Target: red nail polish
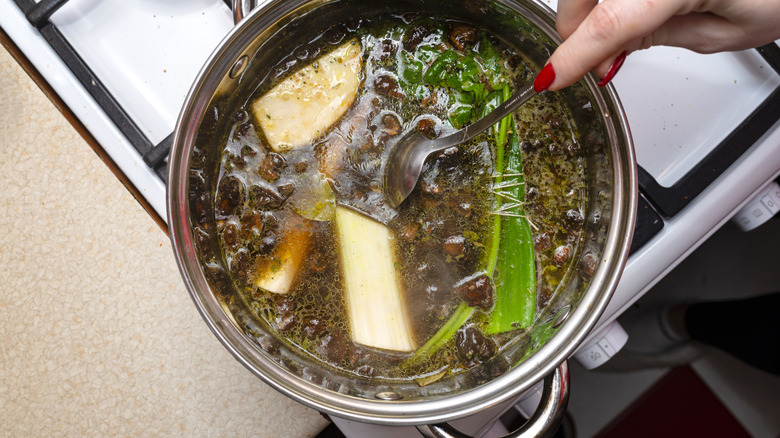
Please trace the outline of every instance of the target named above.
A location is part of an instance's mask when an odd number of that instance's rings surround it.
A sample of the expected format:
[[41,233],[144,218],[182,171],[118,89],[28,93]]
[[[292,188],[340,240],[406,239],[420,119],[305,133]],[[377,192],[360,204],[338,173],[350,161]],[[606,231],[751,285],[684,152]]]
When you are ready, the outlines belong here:
[[614,77],[622,66],[625,60],[627,53],[628,52],[624,51],[614,60],[607,73],[597,84],[599,87],[603,87],[607,85]]
[[555,73],[552,64],[547,63],[539,73],[535,79],[533,85],[534,90],[539,93],[548,89],[553,82],[555,78]]

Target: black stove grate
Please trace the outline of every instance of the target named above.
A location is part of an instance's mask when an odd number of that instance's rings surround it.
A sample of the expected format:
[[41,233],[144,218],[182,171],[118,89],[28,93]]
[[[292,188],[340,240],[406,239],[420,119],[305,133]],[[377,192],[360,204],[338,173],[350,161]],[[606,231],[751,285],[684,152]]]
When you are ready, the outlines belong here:
[[[57,54],[65,63],[83,86],[132,145],[142,156],[146,165],[150,167],[164,183],[167,178],[167,158],[172,140],[172,133],[158,144],[152,144],[97,77],[57,28],[49,19],[60,8],[69,0],[42,0],[37,3],[32,0],[14,0],[29,22],[38,29],[43,37]],[[233,3],[229,0],[224,0],[228,7]]]
[[[646,171],[639,166],[640,201],[637,222],[631,250],[636,251],[662,229],[664,224],[663,216],[671,217],[683,209],[746,151],[776,122],[780,113],[780,86],[773,93],[706,157],[671,187],[663,187]],[[49,19],[67,0],[14,0],[31,24],[36,27],[44,38],[133,146],[143,157],[144,161],[165,184],[167,176],[167,159],[173,133],[157,144],[152,144]],[[756,49],[771,67],[780,75],[780,47],[773,43]],[[228,7],[233,3],[229,0],[224,0]]]

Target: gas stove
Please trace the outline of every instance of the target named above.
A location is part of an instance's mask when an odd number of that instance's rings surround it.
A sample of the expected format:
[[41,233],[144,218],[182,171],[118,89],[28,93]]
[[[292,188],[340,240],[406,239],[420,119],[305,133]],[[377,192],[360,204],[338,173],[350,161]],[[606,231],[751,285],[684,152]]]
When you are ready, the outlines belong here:
[[[588,367],[598,366],[626,341],[613,321],[744,206],[754,206],[757,193],[779,204],[780,195],[766,190],[780,174],[780,47],[775,43],[754,50],[710,55],[701,55],[675,48],[656,48],[631,54],[613,83],[623,104],[634,139],[639,170],[641,199],[631,253],[618,288],[600,321],[576,356]],[[0,0],[1,40],[61,106],[64,112],[87,136],[137,198],[161,224],[166,221],[165,202],[166,158],[178,113],[191,84],[214,48],[234,25],[229,3],[218,0],[157,1],[87,0]],[[555,10],[556,2],[544,2]]]

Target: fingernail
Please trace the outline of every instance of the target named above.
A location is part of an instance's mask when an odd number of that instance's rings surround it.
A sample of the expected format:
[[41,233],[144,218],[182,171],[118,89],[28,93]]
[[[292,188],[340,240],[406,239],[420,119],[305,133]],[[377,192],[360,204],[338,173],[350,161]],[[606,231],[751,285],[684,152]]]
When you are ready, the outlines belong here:
[[539,73],[535,79],[533,85],[534,90],[539,93],[548,89],[553,82],[555,78],[555,73],[552,64],[547,63]]
[[607,85],[614,77],[622,66],[625,60],[627,53],[626,51],[623,51],[613,62],[609,69],[607,73],[597,84],[599,87],[603,87]]

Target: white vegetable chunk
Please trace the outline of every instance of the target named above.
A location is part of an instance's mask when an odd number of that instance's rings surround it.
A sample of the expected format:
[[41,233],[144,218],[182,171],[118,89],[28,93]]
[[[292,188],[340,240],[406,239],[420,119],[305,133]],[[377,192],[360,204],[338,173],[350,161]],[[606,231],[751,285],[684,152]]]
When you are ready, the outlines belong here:
[[331,52],[319,58],[281,82],[252,104],[253,113],[272,149],[277,152],[289,150],[305,145],[322,134],[342,116],[355,100],[360,82],[360,74],[362,67],[361,44],[356,40],[350,40]]
[[337,206],[335,218],[341,262],[343,270],[351,335],[354,342],[371,347],[404,352],[412,351],[416,348],[401,292],[401,286],[396,274],[392,235],[387,227],[380,223],[341,206]]

